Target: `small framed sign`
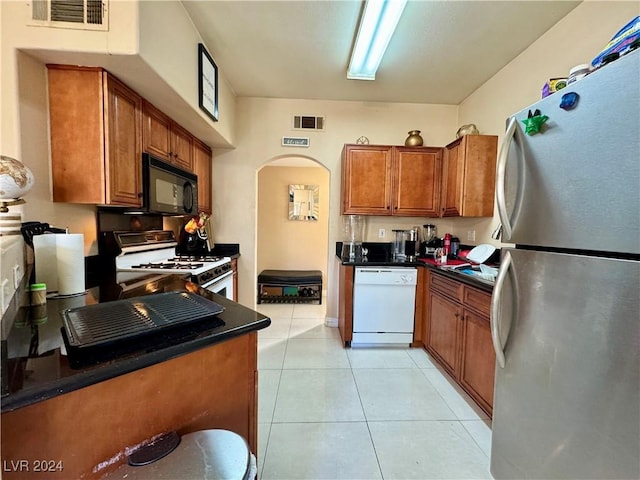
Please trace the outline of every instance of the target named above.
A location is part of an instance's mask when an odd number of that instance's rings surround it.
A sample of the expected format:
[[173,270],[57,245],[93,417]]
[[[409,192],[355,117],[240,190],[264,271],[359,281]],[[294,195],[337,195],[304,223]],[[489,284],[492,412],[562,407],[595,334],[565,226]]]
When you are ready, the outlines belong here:
[[309,147],[310,141],[309,137],[295,137],[284,136],[282,139],[282,146],[290,146],[305,147]]
[[198,65],[199,75],[198,79],[199,107],[214,121],[218,121],[218,77],[217,66],[203,44],[199,42],[198,47]]

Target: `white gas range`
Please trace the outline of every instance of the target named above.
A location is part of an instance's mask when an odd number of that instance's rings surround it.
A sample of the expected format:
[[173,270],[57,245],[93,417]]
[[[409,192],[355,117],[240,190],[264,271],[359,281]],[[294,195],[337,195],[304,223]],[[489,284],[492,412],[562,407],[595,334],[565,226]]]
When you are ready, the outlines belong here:
[[119,248],[120,252],[115,258],[115,264],[118,282],[130,280],[143,274],[180,274],[188,276],[189,280],[197,284],[202,288],[224,296],[229,299],[233,299],[234,293],[231,261],[230,257],[217,257],[206,255],[176,255],[177,242],[173,231],[166,231],[127,232],[113,232],[113,239]]

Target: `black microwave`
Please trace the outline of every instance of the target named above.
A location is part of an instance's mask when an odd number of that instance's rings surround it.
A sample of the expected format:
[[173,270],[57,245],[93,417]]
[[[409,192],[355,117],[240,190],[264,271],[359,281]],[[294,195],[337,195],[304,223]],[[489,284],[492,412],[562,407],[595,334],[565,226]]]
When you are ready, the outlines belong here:
[[198,198],[197,176],[190,172],[183,170],[165,162],[145,152],[142,160],[143,168],[143,189],[145,210],[152,213],[159,213],[167,215],[194,215],[198,213]]

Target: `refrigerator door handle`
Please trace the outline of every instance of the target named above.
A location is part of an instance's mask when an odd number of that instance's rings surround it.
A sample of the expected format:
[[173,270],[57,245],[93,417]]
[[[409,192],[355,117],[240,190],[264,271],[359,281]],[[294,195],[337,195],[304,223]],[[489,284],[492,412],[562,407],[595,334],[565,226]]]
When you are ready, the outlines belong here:
[[505,368],[505,357],[501,337],[500,325],[502,324],[502,319],[499,314],[505,280],[509,274],[509,270],[511,266],[511,256],[508,251],[504,254],[496,280],[493,294],[491,299],[490,322],[492,341],[498,364],[501,368]]
[[508,157],[509,147],[514,139],[517,125],[517,121],[515,117],[510,117],[498,158],[496,188],[496,200],[499,218],[503,227],[503,241],[511,239],[512,227],[507,209],[505,184],[506,174],[506,168]]

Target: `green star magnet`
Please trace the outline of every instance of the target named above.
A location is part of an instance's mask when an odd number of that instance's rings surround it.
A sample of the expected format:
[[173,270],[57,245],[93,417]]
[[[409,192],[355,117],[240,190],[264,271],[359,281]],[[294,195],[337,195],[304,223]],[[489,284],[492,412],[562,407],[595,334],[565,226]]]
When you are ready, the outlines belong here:
[[529,110],[527,119],[522,120],[525,126],[525,133],[529,135],[533,135],[540,132],[543,124],[547,121],[549,117],[541,114],[539,110],[535,110],[533,114]]

